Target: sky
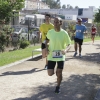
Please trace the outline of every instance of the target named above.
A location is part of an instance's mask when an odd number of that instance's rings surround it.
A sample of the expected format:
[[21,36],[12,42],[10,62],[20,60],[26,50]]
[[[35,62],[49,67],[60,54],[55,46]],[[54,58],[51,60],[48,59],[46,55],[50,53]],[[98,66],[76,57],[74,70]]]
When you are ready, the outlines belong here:
[[94,7],[99,8],[100,4],[100,0],[60,0],[62,6],[64,3],[67,7],[67,4],[69,4],[74,7],[77,6],[80,8],[89,8],[89,6],[96,6]]

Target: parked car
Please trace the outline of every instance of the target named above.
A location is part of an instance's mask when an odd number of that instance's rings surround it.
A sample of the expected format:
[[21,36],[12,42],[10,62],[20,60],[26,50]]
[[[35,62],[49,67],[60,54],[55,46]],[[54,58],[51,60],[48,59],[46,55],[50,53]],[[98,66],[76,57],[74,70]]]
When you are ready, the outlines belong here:
[[38,42],[40,38],[40,34],[39,27],[34,27],[32,28],[31,29],[31,33],[35,35]]
[[26,27],[21,27],[15,26],[17,27],[13,27],[13,32],[11,36],[12,36],[12,40],[14,41],[23,40],[25,39],[30,41],[35,38],[38,37],[34,34],[30,34],[30,32],[28,36],[28,28]]

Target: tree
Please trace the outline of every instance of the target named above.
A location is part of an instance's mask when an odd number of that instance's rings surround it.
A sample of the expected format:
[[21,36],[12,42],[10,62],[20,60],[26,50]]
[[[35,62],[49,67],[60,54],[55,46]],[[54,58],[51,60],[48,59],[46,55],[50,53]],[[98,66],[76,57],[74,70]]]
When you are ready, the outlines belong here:
[[6,22],[6,23],[10,21],[10,19],[13,15],[13,10],[19,11],[17,10],[20,10],[23,6],[24,8],[24,0],[1,0],[0,3],[0,22],[2,20]]
[[95,15],[94,23],[95,22],[100,23],[100,9],[98,9],[98,11]]
[[62,8],[65,9],[66,7],[65,3],[63,6],[62,4]]
[[69,4],[67,4],[67,9],[73,9],[73,7]]
[[80,7],[76,6],[75,5],[75,9],[78,9]]
[[13,12],[14,10],[19,11],[23,6],[24,8],[24,0],[0,0],[0,49],[3,53],[4,49],[5,45],[6,47],[6,42],[8,47],[8,45],[9,37],[11,32],[8,30],[10,28],[5,28],[6,25],[4,24],[7,23],[5,24],[9,23],[12,16],[13,16]]
[[96,12],[94,22],[96,22],[97,31],[99,36],[100,36],[100,9],[99,7],[97,14]]
[[96,22],[97,32],[100,37],[100,9],[99,7],[98,12],[94,15],[95,19],[94,17],[94,22]]
[[69,9],[70,8],[70,4],[67,4],[67,9]]
[[43,2],[50,6],[51,9],[55,8],[53,9],[57,9],[61,8],[60,0],[55,0],[57,1],[53,0],[42,0],[42,2]]
[[70,5],[69,9],[73,9],[73,6]]

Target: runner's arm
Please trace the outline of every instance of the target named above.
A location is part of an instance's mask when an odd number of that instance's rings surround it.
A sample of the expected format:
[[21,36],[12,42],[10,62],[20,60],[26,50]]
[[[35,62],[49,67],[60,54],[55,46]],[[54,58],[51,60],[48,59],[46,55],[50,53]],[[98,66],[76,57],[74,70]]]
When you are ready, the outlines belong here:
[[71,46],[71,44],[68,44],[68,45],[65,50],[66,54],[67,53]]

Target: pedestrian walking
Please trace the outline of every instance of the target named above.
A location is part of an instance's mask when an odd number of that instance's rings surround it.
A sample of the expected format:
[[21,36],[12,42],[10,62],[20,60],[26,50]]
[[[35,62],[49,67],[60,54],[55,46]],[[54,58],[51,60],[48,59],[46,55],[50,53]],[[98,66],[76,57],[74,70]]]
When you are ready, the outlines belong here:
[[64,66],[65,59],[65,55],[67,51],[66,47],[67,49],[67,47],[71,42],[71,41],[67,32],[61,28],[62,22],[60,18],[56,17],[54,20],[54,29],[49,30],[47,34],[47,38],[49,42],[49,44],[46,49],[48,54],[47,58],[48,60],[48,75],[50,76],[54,75],[55,72],[54,71],[56,63],[57,63],[56,73],[57,79],[57,85],[55,91],[55,93],[60,93],[60,86],[62,79],[62,73]]

